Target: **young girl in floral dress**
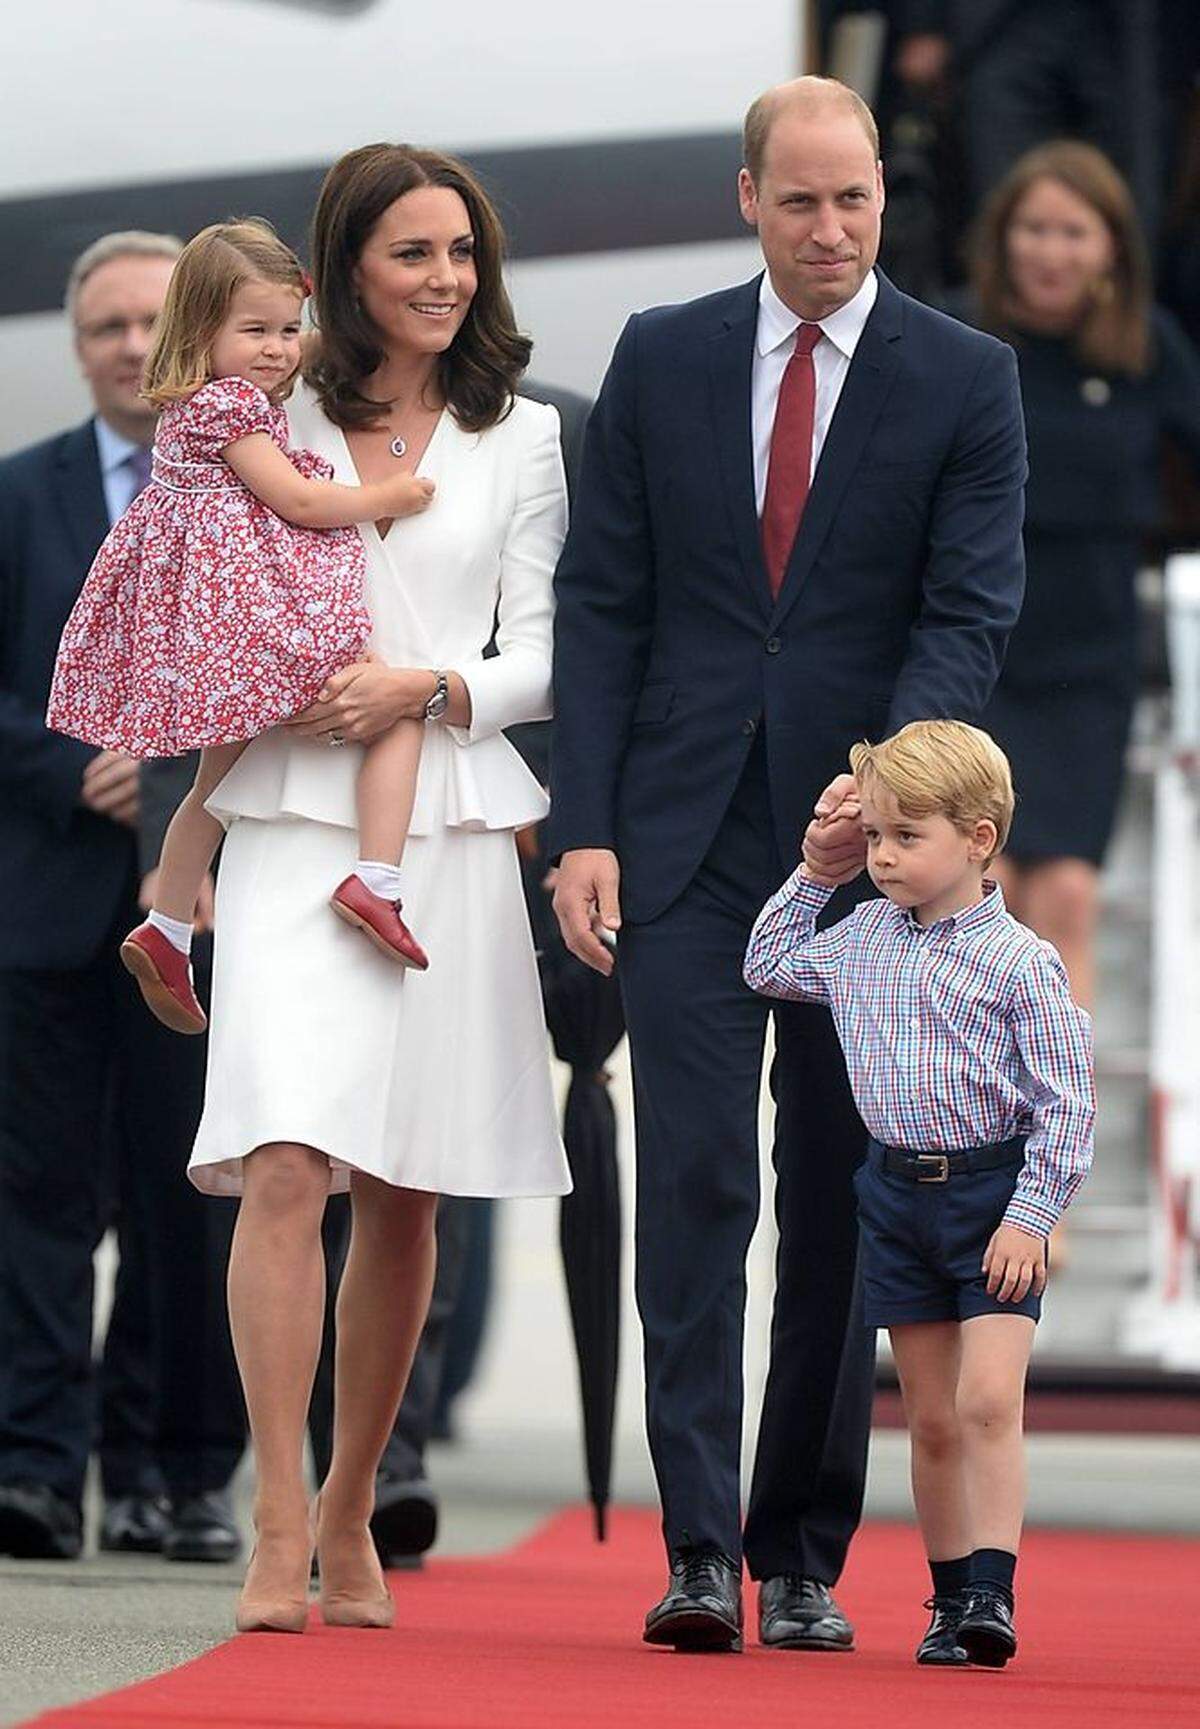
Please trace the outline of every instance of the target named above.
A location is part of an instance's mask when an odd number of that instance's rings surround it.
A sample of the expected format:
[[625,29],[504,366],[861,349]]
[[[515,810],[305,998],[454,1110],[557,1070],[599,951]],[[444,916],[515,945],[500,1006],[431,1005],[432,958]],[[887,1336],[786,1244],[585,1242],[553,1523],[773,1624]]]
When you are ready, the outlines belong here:
[[[144,381],[144,395],[161,409],[150,480],[104,541],[62,635],[47,716],[50,727],[100,747],[151,758],[201,750],[198,774],[165,836],[153,909],[122,945],[121,956],[157,1017],[180,1032],[202,1032],[206,1018],[193,991],[188,957],[197,896],[223,831],[204,803],[252,738],[317,702],[330,675],[364,657],[372,625],[363,604],[364,550],[353,524],[408,516],[430,505],[434,484],[407,472],[361,487],[335,484],[329,463],[309,451],[289,449],[283,402],[300,366],[300,312],[309,284],[298,260],[263,221],[247,220],[207,227],[189,243],[175,266]],[[424,723],[403,719],[367,747],[357,781],[360,861],[332,894],[332,908],[399,963],[424,970],[428,959],[400,917],[399,866],[413,807]]]

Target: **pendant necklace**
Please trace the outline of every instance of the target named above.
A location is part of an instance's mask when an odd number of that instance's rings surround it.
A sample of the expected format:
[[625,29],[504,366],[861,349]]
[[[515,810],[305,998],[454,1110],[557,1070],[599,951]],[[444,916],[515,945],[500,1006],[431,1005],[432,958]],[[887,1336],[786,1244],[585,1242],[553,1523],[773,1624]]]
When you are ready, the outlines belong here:
[[408,446],[405,439],[402,436],[398,435],[391,439],[389,447],[391,454],[397,458],[401,458],[406,454]]

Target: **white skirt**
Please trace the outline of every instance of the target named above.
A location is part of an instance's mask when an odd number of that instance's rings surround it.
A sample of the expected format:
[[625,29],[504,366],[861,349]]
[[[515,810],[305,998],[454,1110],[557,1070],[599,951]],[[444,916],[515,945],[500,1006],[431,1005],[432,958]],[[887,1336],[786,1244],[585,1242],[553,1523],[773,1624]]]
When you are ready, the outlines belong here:
[[188,1172],[195,1186],[211,1194],[240,1194],[243,1157],[264,1143],[309,1144],[329,1157],[332,1190],[346,1189],[353,1169],[398,1186],[453,1195],[507,1197],[565,1194],[571,1185],[559,1130],[537,972],[512,831],[441,829],[407,840],[403,865],[405,917],[431,958],[428,973],[418,973],[394,964],[329,908],[330,893],[354,866],[357,848],[353,830],[306,820],[239,818],[230,825],[219,869],[212,1009],[205,1106]]

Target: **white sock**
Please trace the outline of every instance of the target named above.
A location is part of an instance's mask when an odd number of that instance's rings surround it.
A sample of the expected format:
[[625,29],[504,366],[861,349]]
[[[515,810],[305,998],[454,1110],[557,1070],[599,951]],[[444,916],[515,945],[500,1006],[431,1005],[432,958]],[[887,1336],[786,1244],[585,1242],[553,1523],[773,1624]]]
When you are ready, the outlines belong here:
[[399,867],[379,861],[369,860],[358,860],[354,872],[370,891],[392,902],[401,899],[401,871]]
[[154,928],[160,931],[177,950],[186,955],[190,955],[193,927],[190,922],[174,920],[152,909],[148,915],[147,922]]

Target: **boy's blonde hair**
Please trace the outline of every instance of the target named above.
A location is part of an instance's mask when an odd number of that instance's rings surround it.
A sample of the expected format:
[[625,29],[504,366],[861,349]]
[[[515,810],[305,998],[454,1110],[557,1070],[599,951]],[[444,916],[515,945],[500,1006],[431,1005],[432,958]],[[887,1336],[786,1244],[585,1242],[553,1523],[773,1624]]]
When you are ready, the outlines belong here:
[[902,814],[914,818],[941,814],[966,834],[981,820],[991,820],[997,831],[997,844],[987,862],[1003,849],[1011,824],[1015,802],[1009,760],[987,732],[959,721],[938,719],[912,722],[880,744],[858,743],[850,751],[850,767],[859,785],[874,781],[892,794]]
[[[183,248],[170,278],[163,308],[155,327],[155,339],[144,368],[141,395],[158,408],[191,395],[211,378],[211,346],[227,315],[235,291],[244,284],[257,281],[293,287],[303,297],[308,293],[308,280],[300,262],[263,218],[247,218],[212,225],[202,230]],[[280,400],[289,393],[295,374],[273,396]]]

